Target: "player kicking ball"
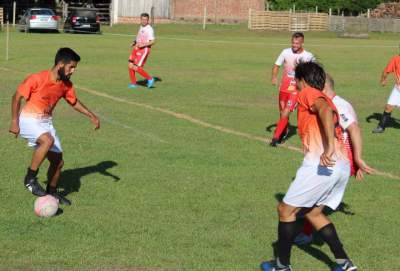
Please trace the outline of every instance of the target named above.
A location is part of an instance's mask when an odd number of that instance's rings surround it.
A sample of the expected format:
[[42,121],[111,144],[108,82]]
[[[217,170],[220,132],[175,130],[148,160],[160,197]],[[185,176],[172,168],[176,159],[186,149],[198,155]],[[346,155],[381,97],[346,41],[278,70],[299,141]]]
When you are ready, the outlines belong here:
[[[59,139],[53,126],[52,117],[52,113],[58,101],[62,98],[66,100],[75,110],[89,117],[95,128],[99,130],[100,124],[100,120],[77,99],[73,85],[70,78],[75,71],[78,63],[81,57],[70,48],[60,48],[56,54],[54,66],[49,70],[42,71],[28,76],[19,86],[12,98],[11,111],[12,109],[12,118],[9,131],[17,137],[19,135],[28,141],[28,145],[35,148],[30,166],[24,179],[24,185],[34,196],[42,196],[49,194],[58,199],[61,204],[69,205],[72,203],[57,191],[57,187],[63,165],[63,153]],[[47,174],[47,188],[45,191],[37,180],[37,175],[41,164],[47,158],[50,163]],[[21,111],[21,100],[25,100],[26,102]]]
[[325,83],[325,72],[319,64],[312,62],[299,63],[295,69],[295,77],[300,91],[298,97],[298,124],[299,134],[302,141],[305,156],[302,165],[298,170],[295,179],[291,184],[282,202],[278,204],[279,221],[278,228],[277,257],[274,262],[263,262],[260,267],[264,271],[291,271],[290,259],[292,244],[298,232],[296,220],[296,216],[300,210],[306,211],[305,216],[310,222],[330,248],[334,255],[337,264],[336,271],[352,271],[357,270],[345,251],[332,222],[322,212],[325,205],[335,210],[341,202],[350,174],[350,166],[344,146],[341,140],[341,129],[337,126],[339,117],[335,107],[330,99],[322,93]]
[[[351,168],[351,176],[355,176],[356,180],[362,180],[364,176],[364,173],[371,174],[375,171],[371,167],[366,164],[362,157],[362,138],[360,128],[358,125],[357,116],[354,109],[350,103],[335,93],[334,88],[334,79],[328,74],[326,74],[326,81],[323,93],[330,99],[331,99],[337,110],[339,115],[339,124],[342,130],[342,141],[344,142]],[[312,225],[306,220],[302,231],[296,238],[294,242],[299,245],[305,245],[311,243],[313,230]]]
[[313,61],[315,56],[303,48],[304,38],[303,33],[297,32],[292,35],[291,44],[291,48],[284,49],[278,57],[272,69],[272,74],[271,81],[272,85],[277,86],[279,69],[283,64],[283,70],[281,82],[279,89],[279,106],[280,118],[277,124],[270,146],[275,147],[288,137],[289,129],[289,115],[296,109],[297,103],[298,89],[295,78],[295,68],[298,63],[302,62]]
[[375,133],[383,133],[390,118],[392,112],[395,107],[400,107],[400,55],[392,57],[388,64],[382,73],[380,82],[382,86],[385,86],[387,82],[387,77],[389,73],[394,73],[395,79],[395,84],[391,93],[388,99],[387,103],[383,112],[382,117],[378,125],[372,132]]
[[143,68],[145,64],[150,53],[151,48],[155,42],[155,38],[154,31],[152,27],[149,23],[149,14],[143,12],[140,17],[141,25],[135,40],[132,44],[133,50],[129,58],[128,62],[128,68],[131,82],[128,86],[128,88],[133,89],[137,88],[136,72],[138,73],[147,80],[147,88],[152,88],[154,84],[155,79],[146,72]]

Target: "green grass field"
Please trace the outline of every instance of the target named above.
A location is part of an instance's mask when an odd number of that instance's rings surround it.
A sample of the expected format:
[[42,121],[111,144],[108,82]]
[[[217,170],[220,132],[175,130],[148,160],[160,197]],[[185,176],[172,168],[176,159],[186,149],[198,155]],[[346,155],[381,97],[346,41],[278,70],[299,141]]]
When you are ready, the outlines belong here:
[[[214,270],[229,271],[258,270],[259,262],[273,258],[272,244],[276,238],[277,219],[276,210],[277,199],[286,191],[302,160],[301,152],[285,148],[270,149],[260,138],[270,139],[272,132],[265,132],[265,126],[274,124],[278,118],[277,99],[278,91],[270,85],[270,69],[281,50],[290,46],[288,33],[250,32],[243,26],[211,26],[204,32],[199,25],[156,25],[157,42],[146,66],[148,71],[161,79],[151,91],[144,87],[128,91],[127,58],[130,52],[130,42],[137,26],[103,27],[104,35],[52,34],[11,32],[9,61],[5,62],[5,32],[0,32],[0,124],[1,170],[0,187],[2,203],[0,214],[0,270],[147,270]],[[73,206],[62,207],[62,214],[50,219],[37,218],[33,211],[34,197],[24,190],[22,182],[32,152],[21,139],[17,140],[7,133],[10,120],[10,98],[19,84],[28,74],[52,67],[55,51],[62,46],[73,47],[83,58],[73,79],[80,100],[100,116],[102,123],[101,130],[94,132],[89,121],[61,100],[55,112],[54,121],[65,152],[65,166],[60,185],[69,191]],[[366,40],[339,39],[332,33],[307,33],[305,47],[316,55],[336,81],[338,94],[352,102],[357,111],[364,136],[365,160],[381,171],[400,177],[399,120],[383,134],[375,135],[371,133],[378,120],[365,121],[367,117],[381,112],[392,87],[392,80],[384,89],[378,84],[381,71],[391,56],[398,53],[398,36],[386,34],[373,34]],[[369,176],[361,183],[350,181],[344,200],[348,209],[331,215],[348,252],[361,270],[400,270],[398,213],[400,180],[383,176]],[[307,248],[293,247],[292,262],[294,270],[329,270],[333,258],[327,245],[316,244]],[[288,146],[300,147],[300,139],[295,135],[289,139]],[[41,183],[45,181],[47,162],[42,166],[39,176]],[[400,113],[395,110],[393,117],[399,119]]]

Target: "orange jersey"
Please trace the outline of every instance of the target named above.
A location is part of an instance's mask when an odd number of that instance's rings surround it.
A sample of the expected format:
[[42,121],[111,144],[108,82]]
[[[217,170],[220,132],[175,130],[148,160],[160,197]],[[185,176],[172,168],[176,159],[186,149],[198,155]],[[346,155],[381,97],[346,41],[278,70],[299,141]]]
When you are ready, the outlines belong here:
[[393,73],[397,76],[395,77],[400,77],[400,56],[398,55],[393,57],[392,57],[388,64],[384,70],[385,73]]
[[335,113],[333,119],[336,127],[335,130],[335,159],[342,159],[347,160],[347,154],[341,141],[341,130],[338,124],[338,117],[336,108],[330,99],[320,91],[313,88],[309,87],[300,91],[298,98],[298,131],[303,145],[303,149],[306,156],[305,159],[315,163],[319,162],[320,157],[324,150],[321,127],[318,121],[317,114],[312,111],[312,107],[318,98],[322,98],[326,100]]
[[74,105],[78,101],[72,83],[65,83],[62,81],[53,81],[51,77],[51,71],[47,70],[29,76],[19,85],[17,92],[26,99],[26,103],[21,112],[22,115],[38,118],[47,118],[51,117],[54,108],[59,100],[63,97],[69,104]]

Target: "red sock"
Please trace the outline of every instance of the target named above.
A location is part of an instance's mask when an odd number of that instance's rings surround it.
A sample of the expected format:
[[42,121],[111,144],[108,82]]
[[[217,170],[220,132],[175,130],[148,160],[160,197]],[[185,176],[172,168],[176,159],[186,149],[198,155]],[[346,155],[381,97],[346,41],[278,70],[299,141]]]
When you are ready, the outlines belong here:
[[138,67],[137,72],[143,77],[148,80],[152,79],[152,77],[145,71],[144,71],[142,67]]
[[131,84],[136,84],[137,80],[136,79],[135,72],[134,70],[129,68],[129,73],[131,81]]
[[303,233],[306,235],[310,236],[311,235],[313,231],[313,227],[311,223],[306,219],[304,220],[304,224],[302,232]]
[[288,124],[288,120],[289,121],[288,117],[281,117],[277,124],[276,130],[275,130],[273,138],[276,139],[280,139],[281,136],[283,132],[286,128]]

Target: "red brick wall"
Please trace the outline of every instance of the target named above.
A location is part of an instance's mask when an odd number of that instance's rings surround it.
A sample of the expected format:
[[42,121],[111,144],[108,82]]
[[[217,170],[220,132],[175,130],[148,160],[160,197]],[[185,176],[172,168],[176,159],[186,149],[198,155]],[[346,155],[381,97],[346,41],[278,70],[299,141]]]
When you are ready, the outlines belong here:
[[256,10],[265,10],[265,0],[171,0],[171,14],[173,19],[178,20],[202,20],[204,12],[204,7],[206,4],[207,10],[207,17],[208,21],[215,21],[219,22],[228,21],[245,21],[248,17],[249,8]]

